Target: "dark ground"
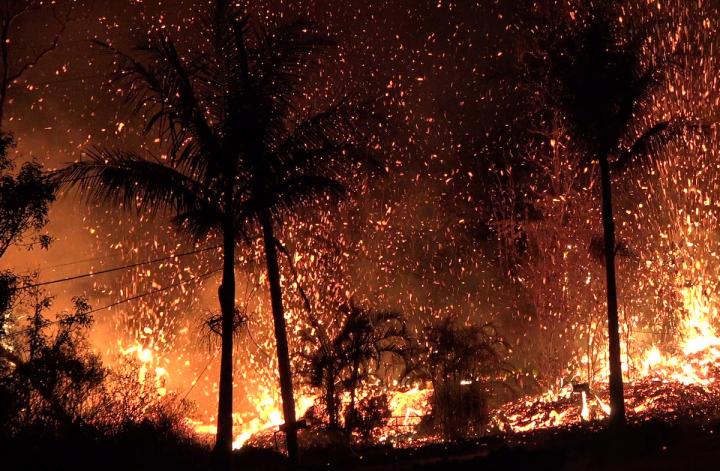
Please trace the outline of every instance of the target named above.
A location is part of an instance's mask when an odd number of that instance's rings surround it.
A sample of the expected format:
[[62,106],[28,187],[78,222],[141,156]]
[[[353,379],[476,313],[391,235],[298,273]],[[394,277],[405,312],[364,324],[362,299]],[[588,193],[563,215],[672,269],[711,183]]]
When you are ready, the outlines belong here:
[[[668,470],[685,469],[689,466],[707,469],[720,469],[720,423],[707,424],[689,423],[666,424],[646,422],[618,432],[577,428],[570,430],[553,430],[509,437],[494,437],[471,443],[448,445],[433,445],[414,450],[397,450],[389,452],[383,457],[370,453],[363,459],[365,463],[354,468],[360,470],[438,470],[453,469],[512,470],[517,469],[548,470]],[[310,469],[321,469],[320,465]],[[341,469],[354,469],[349,466]]]
[[352,453],[343,453],[338,450],[325,450],[307,451],[304,456],[305,469],[312,470],[328,469],[357,470],[445,470],[449,469],[514,470],[674,470],[699,467],[703,469],[720,469],[720,422],[704,423],[680,420],[671,425],[665,422],[647,422],[630,426],[627,430],[614,432],[606,431],[596,425],[595,429],[583,428],[544,431],[503,437],[493,437],[465,443],[437,445],[429,445],[416,449],[396,450],[377,447],[356,450]]
[[[329,449],[306,450],[303,455],[303,470],[445,470],[449,469],[516,470],[672,470],[693,468],[720,469],[720,421],[703,423],[678,421],[671,425],[664,422],[647,422],[630,426],[624,431],[612,432],[603,430],[596,424],[595,429],[583,428],[544,431],[519,435],[491,437],[464,443],[427,445],[416,449],[395,449],[385,446],[377,446],[353,449],[336,446]],[[154,434],[152,430],[132,430],[111,441],[77,433],[52,443],[36,439],[30,434],[11,443],[0,443],[0,469],[11,471],[43,469],[80,471],[93,469],[112,470],[204,470],[213,468],[213,460],[208,448],[189,441],[179,441],[168,435]],[[234,469],[271,471],[285,469],[284,457],[270,450],[246,449],[236,453]]]

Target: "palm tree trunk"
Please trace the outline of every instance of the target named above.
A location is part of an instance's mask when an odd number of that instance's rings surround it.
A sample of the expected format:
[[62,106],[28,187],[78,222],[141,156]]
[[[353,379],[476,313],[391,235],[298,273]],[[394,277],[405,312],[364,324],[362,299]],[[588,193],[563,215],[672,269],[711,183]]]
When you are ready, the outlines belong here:
[[227,221],[223,230],[223,277],[218,292],[221,309],[222,321],[220,373],[217,430],[215,449],[217,453],[229,458],[232,449],[233,433],[233,337],[235,310],[235,286],[234,263],[235,242],[234,225],[232,221]]
[[264,247],[265,251],[273,317],[278,360],[281,393],[285,426],[288,455],[292,466],[298,462],[298,450],[294,395],[285,320],[283,307],[277,251],[271,217],[269,210],[263,209],[260,216],[263,231]]
[[352,368],[350,390],[351,394],[350,403],[348,407],[348,411],[346,423],[346,431],[349,437],[351,436],[355,423],[356,416],[355,414],[356,394],[358,379],[358,373],[359,365],[357,361],[355,361]]
[[602,214],[604,234],[608,322],[609,356],[609,366],[610,374],[609,381],[610,403],[610,426],[623,426],[626,422],[621,361],[621,356],[615,265],[615,241],[610,171],[607,152],[602,152],[600,156],[602,203]]
[[329,425],[331,430],[336,430],[338,427],[338,417],[335,396],[335,374],[334,369],[331,365],[327,370],[326,387],[326,402],[327,412],[329,419]]

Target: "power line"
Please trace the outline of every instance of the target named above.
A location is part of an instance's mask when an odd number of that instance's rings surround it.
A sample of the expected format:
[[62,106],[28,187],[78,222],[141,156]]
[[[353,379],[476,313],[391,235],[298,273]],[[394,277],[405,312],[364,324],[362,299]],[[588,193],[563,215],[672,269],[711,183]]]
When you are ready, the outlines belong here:
[[210,365],[215,359],[219,350],[217,350],[212,356],[206,365],[192,383],[190,387],[184,395],[182,399],[184,401],[193,390],[200,380],[205,373],[208,369]]
[[211,270],[201,275],[184,280],[159,288],[117,301],[108,305],[88,311],[86,314],[90,314],[111,308],[124,303],[139,299],[144,297],[171,289],[188,283],[192,281],[198,281],[208,277],[215,273],[222,271],[222,269],[214,269],[216,270]]
[[[122,299],[102,307],[91,310],[84,314],[92,314],[98,312],[132,301],[177,287],[194,281],[198,281],[206,278],[218,272],[222,271],[222,268],[219,269],[211,270],[203,274],[162,287]],[[17,331],[11,332],[5,336],[8,337],[12,337],[32,331],[32,328],[28,328]],[[47,322],[46,325],[51,325],[59,323],[61,321],[57,319],[53,321]]]
[[220,248],[219,245],[191,251],[174,254],[167,256],[150,260],[102,270],[95,272],[86,273],[58,279],[30,284],[21,286],[16,288],[16,291],[20,291],[33,288],[70,281],[117,271],[136,267],[159,262],[185,256],[201,253]]
[[[102,255],[81,259],[65,262],[50,266],[42,267],[42,270],[52,270],[68,266],[75,265],[87,262],[105,260],[109,257]],[[131,239],[127,239],[123,242],[139,242],[142,237],[141,236]],[[215,247],[220,247],[220,245]]]
[[91,261],[98,261],[107,258],[102,256],[93,257],[72,261],[58,264],[47,267],[44,269],[50,270],[67,266],[75,265]]

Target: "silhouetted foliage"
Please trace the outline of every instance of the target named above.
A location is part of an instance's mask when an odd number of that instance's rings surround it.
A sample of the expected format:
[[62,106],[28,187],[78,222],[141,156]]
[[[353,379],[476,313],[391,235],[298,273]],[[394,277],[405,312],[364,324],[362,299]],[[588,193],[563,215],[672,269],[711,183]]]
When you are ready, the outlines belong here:
[[[45,465],[63,468],[72,465],[79,469],[89,469],[103,462],[103,466],[113,470],[122,461],[134,468],[150,462],[166,447],[183,450],[197,446],[185,420],[190,411],[190,404],[176,395],[160,395],[151,373],[142,378],[137,365],[129,364],[113,371],[104,368],[98,355],[90,350],[86,335],[92,324],[87,303],[81,298],[75,298],[73,311],[60,313],[50,320],[46,314],[52,300],[35,287],[32,292],[15,297],[10,312],[4,316],[15,321],[0,330],[0,423],[0,450],[4,464],[13,469],[38,469]],[[108,455],[97,461],[105,448],[113,449],[118,463],[107,463]]]
[[488,401],[498,387],[506,387],[503,381],[503,376],[510,371],[504,360],[504,356],[508,351],[508,345],[491,324],[479,326],[469,325],[457,326],[451,318],[447,318],[430,326],[426,331],[424,341],[427,350],[418,367],[418,374],[432,382],[433,388],[431,422],[447,439],[455,439],[483,433],[489,419],[489,410]]
[[[372,427],[377,426],[378,421],[372,417],[379,413],[384,418],[381,407],[374,413],[371,409],[373,405],[381,406],[381,398],[363,398],[359,407],[357,397],[360,389],[368,384],[377,374],[383,362],[401,365],[404,371],[410,365],[411,345],[411,338],[404,319],[401,314],[394,312],[376,312],[367,310],[351,303],[341,308],[340,327],[328,345],[321,344],[308,357],[305,375],[310,385],[322,391],[321,399],[325,407],[329,428],[334,429],[339,428],[343,409],[345,410],[343,423],[345,431],[349,435],[356,429],[361,429],[366,437]],[[342,398],[346,393],[349,397],[349,402],[342,405]],[[306,339],[316,344],[316,338]]]
[[[602,241],[606,280],[610,378],[611,422],[620,425],[625,423],[615,268],[615,253],[624,246],[616,242],[613,212],[611,171],[619,172],[648,160],[658,148],[684,132],[702,129],[690,116],[665,116],[649,124],[641,119],[647,117],[642,111],[666,77],[669,69],[680,66],[678,45],[663,54],[649,55],[647,45],[652,41],[654,24],[650,21],[627,25],[623,23],[619,2],[609,1],[588,5],[571,18],[542,25],[538,51],[528,55],[529,79],[537,85],[538,94],[548,109],[560,112],[571,135],[584,151],[583,167],[599,162],[603,232]],[[597,242],[587,244],[597,255]]]
[[639,114],[651,100],[654,92],[663,86],[670,71],[682,66],[681,44],[676,44],[672,50],[650,54],[649,44],[653,41],[656,24],[651,20],[627,24],[620,19],[622,15],[619,2],[610,0],[582,7],[570,17],[555,18],[537,17],[534,22],[547,20],[540,24],[535,49],[523,56],[524,80],[531,85],[548,116],[557,111],[561,112],[564,123],[571,133],[585,149],[582,165],[596,162],[601,154],[608,155],[613,169],[618,171],[642,163],[641,158],[650,158],[660,145],[688,130],[692,131],[701,129],[700,124],[689,115],[664,117],[648,125]]
[[[160,397],[157,390],[140,384],[136,369],[113,373],[103,367],[98,356],[89,349],[87,333],[92,324],[90,308],[82,298],[75,298],[72,311],[59,313],[51,318],[46,314],[53,300],[35,286],[38,276],[21,274],[6,270],[0,273],[0,424],[0,453],[9,469],[35,469],[43,463],[61,468],[72,463],[80,468],[93,461],[88,446],[98,450],[113,440],[131,440],[137,449],[154,442],[180,448],[189,447],[191,434],[184,424],[190,404],[172,395]],[[0,137],[0,258],[11,246],[31,248],[36,245],[47,248],[51,241],[49,236],[38,233],[47,222],[48,210],[55,197],[56,185],[33,159],[17,168],[10,153],[14,144],[12,136],[3,133]]]
[[50,238],[46,235],[28,235],[32,231],[38,231],[44,227],[47,222],[47,215],[50,204],[54,201],[56,187],[44,174],[41,165],[33,160],[22,164],[16,173],[15,162],[10,153],[14,144],[12,136],[8,134],[0,134],[0,257],[2,257],[11,245],[26,244],[31,245],[36,243],[45,248],[50,244]]
[[[87,333],[92,324],[89,305],[81,298],[75,298],[73,311],[60,313],[51,321],[44,312],[51,307],[52,300],[36,288],[13,312],[10,318],[27,317],[26,321],[15,325],[0,334],[0,415],[5,425],[2,430],[7,438],[31,429],[50,436],[75,428],[90,428],[106,435],[115,434],[127,427],[145,423],[160,427],[179,429],[189,411],[189,404],[172,395],[160,395],[151,374],[140,378],[137,366],[130,364],[111,372],[102,366],[99,356],[91,351],[87,339]],[[23,312],[25,306],[29,308],[29,315]]]
[[387,394],[381,394],[379,395],[371,396],[361,399],[356,407],[352,411],[348,410],[348,414],[353,413],[352,417],[346,418],[346,423],[352,424],[353,429],[357,434],[361,442],[370,443],[375,439],[374,432],[384,425],[391,416]]
[[78,424],[82,420],[87,404],[86,399],[92,390],[100,386],[106,375],[97,356],[88,351],[83,334],[92,322],[87,314],[89,308],[83,299],[75,299],[75,312],[59,314],[57,319],[55,333],[50,333],[50,323],[43,313],[51,305],[51,299],[35,292],[28,328],[21,332],[22,340],[10,343],[0,335],[0,360],[3,364],[0,380],[0,394],[5,398],[2,402],[3,431],[11,435],[29,426],[38,427],[48,433]]

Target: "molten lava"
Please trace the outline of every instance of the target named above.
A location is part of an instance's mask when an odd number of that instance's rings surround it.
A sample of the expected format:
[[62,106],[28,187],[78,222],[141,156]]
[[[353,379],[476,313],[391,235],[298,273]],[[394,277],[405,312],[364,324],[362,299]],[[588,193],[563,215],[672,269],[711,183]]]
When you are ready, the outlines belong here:
[[[625,397],[629,420],[643,420],[649,417],[671,419],[679,417],[711,417],[720,411],[720,340],[711,321],[717,318],[718,311],[712,292],[699,283],[682,289],[684,314],[680,329],[681,344],[664,352],[654,344],[647,349],[640,367],[626,383]],[[584,390],[579,396],[569,386],[557,392],[550,391],[538,397],[526,398],[503,406],[495,413],[494,422],[503,431],[522,432],[544,428],[570,425],[605,417],[611,411],[606,404],[608,396],[606,371],[594,385],[589,396]],[[626,364],[623,372],[628,375]]]

